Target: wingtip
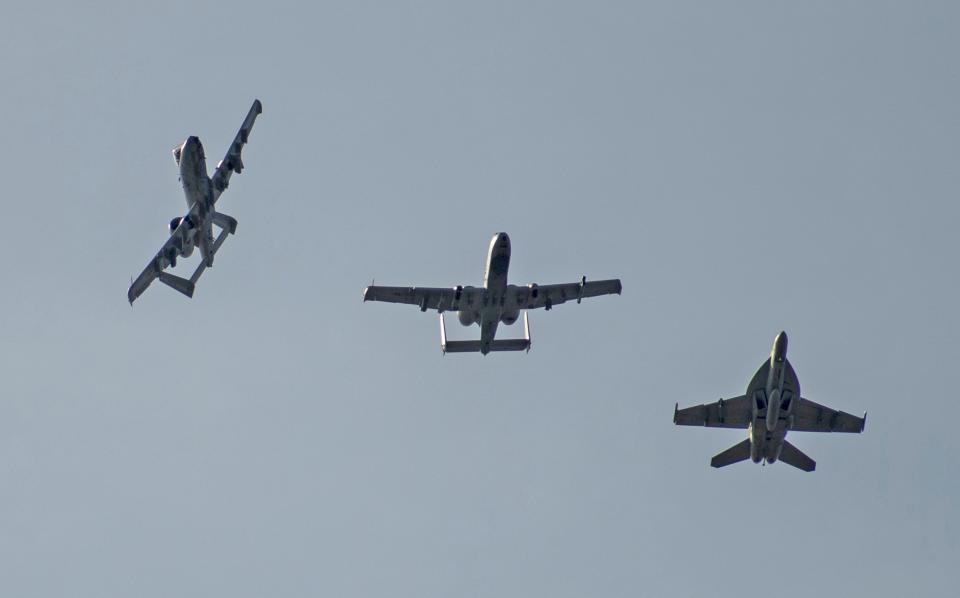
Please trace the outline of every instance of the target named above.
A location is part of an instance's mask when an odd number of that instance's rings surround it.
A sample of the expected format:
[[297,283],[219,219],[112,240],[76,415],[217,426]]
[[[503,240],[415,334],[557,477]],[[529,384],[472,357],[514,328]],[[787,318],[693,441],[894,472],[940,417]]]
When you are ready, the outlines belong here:
[[255,99],[253,105],[254,110],[259,114],[262,113],[262,104],[260,100],[259,99]]

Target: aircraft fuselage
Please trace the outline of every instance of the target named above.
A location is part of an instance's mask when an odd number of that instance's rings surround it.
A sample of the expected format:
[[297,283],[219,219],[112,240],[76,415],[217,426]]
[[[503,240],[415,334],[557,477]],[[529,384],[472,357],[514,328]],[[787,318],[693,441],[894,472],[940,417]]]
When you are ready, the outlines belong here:
[[779,458],[787,432],[792,424],[794,407],[798,403],[800,395],[800,386],[796,375],[787,357],[787,336],[782,332],[776,337],[770,357],[758,370],[747,387],[746,396],[751,399],[753,415],[748,431],[751,447],[751,459],[755,462],[773,463]]
[[489,248],[487,261],[484,274],[484,291],[479,313],[478,321],[481,329],[481,353],[485,355],[490,351],[490,346],[495,337],[500,322],[503,317],[508,297],[508,273],[511,254],[511,246],[509,236],[505,233],[498,233],[492,238]]
[[[187,224],[191,227],[181,254],[189,258],[195,245],[199,246],[204,259],[208,265],[212,265],[212,253],[210,249],[213,242],[212,226],[213,198],[211,181],[207,173],[204,149],[199,139],[195,136],[189,136],[183,144],[174,150],[174,156],[178,163],[180,178],[189,211],[196,205],[198,209]],[[192,222],[198,216],[200,222]]]

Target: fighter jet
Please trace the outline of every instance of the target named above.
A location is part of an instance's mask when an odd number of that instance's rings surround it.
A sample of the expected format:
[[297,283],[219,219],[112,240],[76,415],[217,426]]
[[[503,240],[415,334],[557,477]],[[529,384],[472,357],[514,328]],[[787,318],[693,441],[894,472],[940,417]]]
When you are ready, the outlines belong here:
[[[208,177],[203,146],[197,136],[190,136],[172,152],[178,167],[188,209],[186,215],[172,219],[169,224],[170,237],[128,290],[128,299],[131,304],[156,279],[191,298],[197,281],[205,269],[213,265],[214,256],[228,235],[236,232],[237,220],[214,210],[214,206],[222,192],[226,190],[232,173],[242,171],[241,149],[246,144],[256,118],[263,110],[260,100],[255,100],[240,129],[223,159],[219,163],[212,177]],[[178,257],[190,257],[195,247],[200,248],[201,262],[189,280],[163,271],[168,267],[175,267]],[[213,224],[219,228],[217,238],[213,237]]]
[[[364,291],[363,300],[411,304],[419,306],[422,313],[433,308],[440,313],[441,347],[442,353],[465,352],[479,352],[484,355],[492,351],[529,351],[531,345],[528,314],[524,310],[524,339],[495,339],[499,323],[513,325],[519,318],[521,310],[540,308],[550,309],[554,306],[568,301],[609,294],[620,294],[623,288],[619,279],[588,282],[583,276],[579,283],[548,285],[529,284],[525,286],[508,285],[507,278],[511,254],[511,243],[507,234],[502,232],[494,235],[490,243],[484,278],[483,287],[459,286],[446,288],[368,286]],[[480,340],[460,341],[447,341],[444,316],[444,311],[457,311],[462,326],[480,325]]]
[[747,428],[747,439],[713,457],[710,465],[719,468],[751,458],[753,462],[773,463],[779,460],[807,472],[813,472],[817,463],[784,439],[788,431],[817,432],[840,432],[861,433],[865,427],[866,411],[862,418],[829,408],[801,397],[799,382],[792,366],[787,358],[787,334],[781,331],[775,339],[770,358],[762,364],[748,385],[745,395],[680,410],[675,404],[674,424],[734,428]]

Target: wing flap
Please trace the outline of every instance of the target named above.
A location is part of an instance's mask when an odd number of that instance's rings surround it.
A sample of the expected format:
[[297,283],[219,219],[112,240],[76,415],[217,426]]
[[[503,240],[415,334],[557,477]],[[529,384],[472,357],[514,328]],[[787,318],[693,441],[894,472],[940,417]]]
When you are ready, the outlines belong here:
[[423,311],[430,309],[440,311],[451,311],[456,310],[463,306],[472,306],[479,303],[476,298],[478,290],[471,288],[457,288],[404,287],[370,286],[364,290],[363,300],[417,305]]
[[604,295],[622,293],[622,285],[620,279],[609,279],[611,280],[592,281],[588,282],[583,280],[579,283],[570,283],[547,285],[538,285],[529,287],[526,298],[526,303],[520,307],[528,309],[544,308],[548,309],[571,300],[577,300]]
[[744,395],[728,399],[721,399],[717,402],[680,409],[675,405],[674,423],[678,425],[684,425],[729,428],[746,428],[749,424],[752,417],[752,407],[747,397]]
[[791,430],[795,431],[816,432],[834,432],[859,433],[863,431],[865,426],[865,417],[858,417],[845,412],[832,409],[801,397],[797,406]]
[[229,148],[225,156],[218,165],[211,179],[214,195],[214,201],[218,198],[220,193],[228,187],[230,177],[233,172],[240,173],[243,168],[241,153],[244,145],[248,142],[249,136],[257,116],[262,113],[262,103],[257,99],[253,103],[239,130]]

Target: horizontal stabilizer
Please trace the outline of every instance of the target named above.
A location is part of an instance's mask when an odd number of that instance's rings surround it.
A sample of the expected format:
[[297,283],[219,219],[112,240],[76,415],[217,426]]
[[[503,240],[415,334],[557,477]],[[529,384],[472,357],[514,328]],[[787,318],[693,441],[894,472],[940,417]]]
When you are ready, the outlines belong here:
[[444,354],[445,353],[479,352],[481,347],[480,341],[448,341],[440,346]]
[[[490,344],[490,352],[501,351],[524,351],[529,349],[530,345],[530,341],[526,339],[506,339],[502,340],[495,340]],[[478,339],[468,341],[448,341],[441,346],[444,353],[477,352],[481,351],[481,343]]]
[[[226,239],[231,232],[228,228],[224,228],[219,234],[215,240],[210,253],[210,260],[214,256]],[[195,282],[199,278],[199,274],[203,272],[201,270],[195,273],[194,277],[191,279]]]
[[715,456],[711,459],[711,466],[715,468],[719,468],[749,459],[751,446],[749,438],[739,443]]
[[213,223],[220,227],[222,229],[226,230],[231,234],[235,234],[238,222],[235,218],[219,212],[214,212],[212,219]]
[[531,344],[529,339],[504,339],[500,340],[494,340],[491,344],[491,351],[525,351],[529,350]]
[[[490,345],[490,351],[525,351],[530,348],[530,341],[523,338],[515,338],[493,341]],[[448,341],[441,347],[444,353],[475,353],[480,351],[480,341]]]
[[195,287],[194,282],[190,280],[165,272],[161,272],[159,275],[159,280],[165,284],[189,297],[192,297]]
[[795,446],[784,440],[782,448],[779,457],[780,461],[793,466],[806,472],[811,472],[815,470],[816,462],[795,447]]
[[[493,352],[514,351],[530,351],[531,342],[528,312],[524,312],[524,338],[514,339],[496,339],[491,342],[489,350]],[[445,320],[442,312],[440,315],[441,349],[443,353],[480,352],[482,347],[481,341],[477,340],[465,341],[448,341],[446,335]]]

